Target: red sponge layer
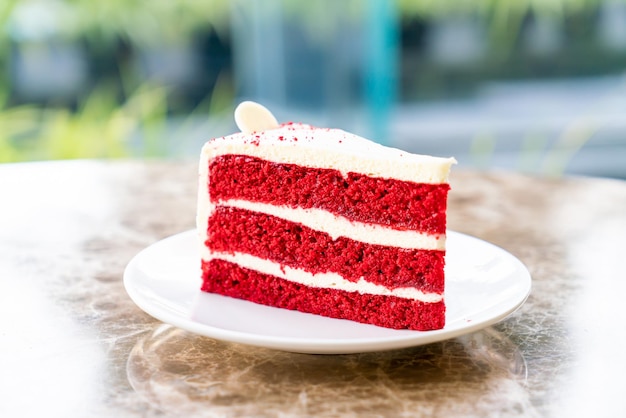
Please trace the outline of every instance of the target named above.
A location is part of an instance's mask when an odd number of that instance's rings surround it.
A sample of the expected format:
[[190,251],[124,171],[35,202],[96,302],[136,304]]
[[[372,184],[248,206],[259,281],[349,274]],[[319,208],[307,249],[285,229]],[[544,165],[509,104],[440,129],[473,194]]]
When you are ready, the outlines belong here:
[[202,290],[204,291],[247,300],[261,304],[321,315],[329,317],[351,320],[396,329],[429,330],[443,328],[445,320],[445,302],[425,303],[396,297],[362,294],[331,289],[314,288],[305,286],[243,268],[223,260],[212,260],[202,262],[203,278]]
[[209,193],[212,201],[239,199],[296,207],[322,209],[358,222],[379,224],[402,230],[407,229],[439,234],[445,233],[446,223],[446,200],[449,189],[449,184],[425,184],[389,179],[375,178],[355,173],[348,173],[345,178],[340,171],[331,169],[309,168],[291,164],[281,164],[269,162],[255,157],[236,155],[224,155],[212,159],[209,164]]
[[347,280],[357,282],[361,277],[370,282],[383,285],[389,288],[406,287],[414,287],[424,292],[442,293],[444,289],[444,251],[407,249],[378,245],[368,244],[343,237],[333,240],[328,234],[273,216],[236,208],[218,206],[209,219],[207,246],[214,251],[223,252],[242,252],[313,273],[336,272]]

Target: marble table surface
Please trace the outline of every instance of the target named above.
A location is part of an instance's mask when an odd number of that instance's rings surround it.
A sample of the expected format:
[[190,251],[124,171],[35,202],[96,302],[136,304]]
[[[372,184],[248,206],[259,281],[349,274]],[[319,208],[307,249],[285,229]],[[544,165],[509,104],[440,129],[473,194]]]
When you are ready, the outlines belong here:
[[546,416],[553,417],[626,416],[626,335],[624,301],[626,293],[626,181],[584,178],[546,179],[511,173],[454,170],[449,209],[449,228],[492,242],[524,261],[533,278],[533,291],[523,307],[501,323],[465,336],[423,346],[384,352],[341,355],[297,354],[218,341],[166,325],[144,313],[127,297],[122,280],[125,266],[138,251],[163,238],[194,227],[196,180],[196,166],[193,162],[77,161],[0,165],[0,417],[36,416],[57,417],[167,417],[171,416],[242,417],[411,417],[416,416],[473,417]]

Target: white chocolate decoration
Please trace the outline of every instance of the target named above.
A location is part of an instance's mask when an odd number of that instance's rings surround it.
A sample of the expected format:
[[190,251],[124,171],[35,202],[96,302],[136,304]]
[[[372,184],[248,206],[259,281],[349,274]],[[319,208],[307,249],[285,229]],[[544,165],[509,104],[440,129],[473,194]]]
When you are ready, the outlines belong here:
[[237,106],[234,114],[235,122],[242,133],[247,134],[275,129],[279,127],[279,124],[273,114],[265,107],[255,102],[249,101],[244,101]]

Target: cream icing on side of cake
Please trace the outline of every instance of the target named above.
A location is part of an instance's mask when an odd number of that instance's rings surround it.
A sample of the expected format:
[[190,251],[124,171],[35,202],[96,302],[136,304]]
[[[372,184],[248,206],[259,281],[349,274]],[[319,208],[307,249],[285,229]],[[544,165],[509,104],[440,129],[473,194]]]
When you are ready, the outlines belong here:
[[196,225],[199,238],[202,247],[205,247],[205,243],[207,236],[208,220],[211,208],[210,198],[208,188],[208,162],[201,157],[199,169],[198,182],[198,195],[196,217]]
[[336,273],[324,273],[312,274],[301,269],[293,268],[243,253],[213,253],[204,247],[202,254],[203,260],[219,259],[236,264],[241,267],[277,277],[289,281],[311,287],[333,289],[364,294],[392,296],[419,301],[426,303],[436,303],[442,301],[444,295],[437,293],[425,293],[413,288],[400,288],[390,289],[384,286],[368,282],[361,278],[358,282],[347,281]]
[[359,173],[378,178],[391,178],[419,183],[438,184],[447,183],[451,165],[457,162],[452,158],[442,158],[408,153],[397,149],[383,146],[356,135],[337,129],[316,128],[303,124],[286,124],[277,128],[254,134],[238,133],[224,137],[216,138],[206,143],[203,148],[201,160],[207,162],[217,156],[231,154],[252,156],[276,163],[296,164],[307,167],[336,169],[345,175],[350,172]]
[[314,230],[328,234],[334,240],[341,236],[357,241],[369,244],[398,247],[410,249],[445,250],[445,235],[432,235],[409,230],[397,230],[382,226],[351,221],[343,217],[335,215],[327,211],[313,208],[309,209],[273,205],[242,200],[229,200],[209,203],[209,208],[203,208],[202,212],[207,214],[207,218],[211,215],[217,205],[248,210],[274,216],[292,222],[303,225]]

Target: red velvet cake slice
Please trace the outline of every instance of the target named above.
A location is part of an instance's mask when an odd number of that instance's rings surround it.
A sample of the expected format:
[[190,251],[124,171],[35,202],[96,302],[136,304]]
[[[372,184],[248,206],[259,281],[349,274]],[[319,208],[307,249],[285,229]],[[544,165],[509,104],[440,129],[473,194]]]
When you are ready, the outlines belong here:
[[199,198],[197,223],[202,245],[202,290],[271,306],[398,329],[429,330],[443,328],[445,321],[444,286],[444,268],[448,175],[454,159],[416,155],[383,146],[338,129],[323,129],[301,124],[277,124],[269,112],[258,105],[246,102],[237,110],[236,119],[243,132],[209,141],[203,148],[200,164]]

